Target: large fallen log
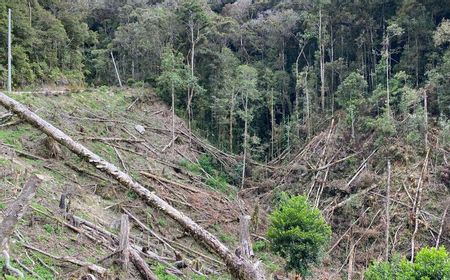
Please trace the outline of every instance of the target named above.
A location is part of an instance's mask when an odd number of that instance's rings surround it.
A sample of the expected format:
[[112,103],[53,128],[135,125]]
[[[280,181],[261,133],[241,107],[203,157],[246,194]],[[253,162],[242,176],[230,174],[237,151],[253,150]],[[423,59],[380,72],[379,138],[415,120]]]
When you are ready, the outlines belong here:
[[67,148],[71,151],[89,162],[101,171],[111,176],[121,184],[133,190],[150,206],[159,209],[178,223],[191,234],[193,238],[206,246],[223,260],[232,276],[236,279],[249,280],[255,280],[266,279],[261,271],[262,268],[259,262],[253,263],[249,261],[238,257],[224,245],[213,235],[204,229],[184,214],[176,209],[152,192],[147,189],[137,182],[133,180],[131,176],[119,170],[117,167],[98,156],[82,145],[78,143],[60,130],[44,120],[20,103],[0,92],[0,104],[7,108],[32,125]]
[[23,278],[23,273],[10,265],[10,261],[8,241],[17,223],[22,217],[25,212],[28,205],[35,193],[37,188],[42,181],[37,176],[33,175],[25,184],[18,198],[9,205],[4,214],[2,220],[0,224],[0,250],[5,258],[5,268],[13,273],[17,275],[21,278]]
[[13,232],[16,224],[20,220],[24,213],[28,204],[34,195],[38,186],[43,181],[34,174],[25,184],[20,194],[16,200],[9,205],[4,214],[2,220],[0,224],[0,249],[4,249],[7,245],[8,240],[10,236]]

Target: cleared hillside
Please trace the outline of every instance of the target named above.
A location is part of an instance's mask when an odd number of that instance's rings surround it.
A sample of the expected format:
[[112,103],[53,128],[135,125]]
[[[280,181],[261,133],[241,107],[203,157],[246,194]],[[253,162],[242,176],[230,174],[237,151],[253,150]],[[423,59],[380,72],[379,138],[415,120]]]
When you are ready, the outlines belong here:
[[[269,253],[265,233],[267,226],[266,215],[278,202],[283,191],[308,195],[310,202],[319,208],[333,228],[333,238],[323,265],[315,271],[314,279],[339,279],[350,273],[355,277],[363,272],[371,261],[384,258],[385,249],[408,256],[415,222],[414,209],[419,187],[421,187],[416,247],[434,246],[439,236],[441,245],[450,246],[449,218],[442,215],[449,202],[449,149],[444,132],[436,126],[429,135],[430,153],[424,153],[420,142],[394,141],[380,146],[380,140],[369,134],[354,141],[339,116],[323,121],[324,131],[315,136],[305,145],[296,146],[269,163],[250,162],[246,172],[249,177],[243,190],[231,185],[238,182],[236,169],[242,157],[222,152],[195,135],[191,139],[183,121],[176,118],[177,135],[173,151],[171,145],[171,111],[151,91],[140,89],[119,90],[104,88],[79,92],[51,92],[11,94],[13,98],[27,105],[33,111],[124,171],[215,235],[231,249],[237,248],[239,235],[239,218],[242,213],[252,215],[251,233],[256,254],[264,263],[268,273],[282,275],[283,262]],[[71,279],[87,274],[89,269],[57,258],[70,257],[109,269],[100,279],[140,279],[136,270],[125,276],[111,255],[117,245],[116,239],[121,213],[130,214],[132,226],[131,239],[135,247],[146,252],[146,259],[161,279],[184,279],[228,279],[224,264],[196,242],[174,222],[160,212],[145,205],[136,194],[120,185],[15,116],[1,110],[0,149],[0,178],[1,190],[0,204],[2,211],[18,195],[28,177],[35,172],[44,180],[10,243],[13,265],[29,275],[30,279]],[[387,183],[390,174],[389,232],[388,246],[385,240]],[[70,199],[69,216],[60,209],[61,194]],[[387,167],[388,159],[392,166],[389,174]]]

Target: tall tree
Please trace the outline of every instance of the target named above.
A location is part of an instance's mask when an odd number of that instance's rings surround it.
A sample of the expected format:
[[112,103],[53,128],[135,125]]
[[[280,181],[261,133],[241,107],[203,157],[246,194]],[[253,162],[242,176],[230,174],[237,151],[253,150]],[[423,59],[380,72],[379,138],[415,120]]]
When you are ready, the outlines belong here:
[[254,116],[253,114],[256,106],[255,101],[259,100],[260,96],[257,87],[257,70],[250,66],[246,65],[242,65],[238,67],[238,74],[237,78],[238,82],[238,92],[240,96],[241,111],[239,112],[240,116],[244,123],[243,144],[242,143],[243,152],[242,171],[241,184],[241,188],[243,188],[245,183],[246,165],[249,155],[248,156],[249,146],[249,126],[252,121]]
[[196,46],[203,37],[205,29],[209,26],[209,19],[205,10],[206,4],[204,1],[190,0],[182,0],[177,12],[180,20],[186,28],[190,46],[189,53],[189,62],[191,77],[188,89],[187,98],[187,103],[188,123],[189,131],[191,131],[191,124],[193,115],[192,108],[192,100],[196,91],[199,87],[194,73],[195,65]]
[[167,89],[170,89],[171,102],[172,118],[172,154],[175,144],[175,113],[176,97],[176,93],[183,89],[187,86],[187,69],[183,61],[182,55],[174,50],[171,46],[167,46],[163,51],[162,57],[161,68],[161,73],[157,80],[159,88],[162,93],[167,92]]

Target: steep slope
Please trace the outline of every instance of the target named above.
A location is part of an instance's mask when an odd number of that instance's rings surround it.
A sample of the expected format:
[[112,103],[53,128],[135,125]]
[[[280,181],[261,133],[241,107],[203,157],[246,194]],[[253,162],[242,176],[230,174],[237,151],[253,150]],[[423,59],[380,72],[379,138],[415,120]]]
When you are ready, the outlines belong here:
[[[177,136],[173,152],[171,145],[171,112],[150,90],[138,89],[123,90],[101,88],[82,92],[13,94],[13,98],[28,105],[32,110],[123,170],[214,234],[231,249],[237,248],[240,214],[250,214],[252,218],[252,236],[256,253],[270,274],[282,274],[282,261],[270,253],[267,241],[264,237],[267,226],[266,215],[278,202],[282,192],[307,195],[311,203],[319,207],[333,229],[333,238],[322,267],[315,269],[314,279],[359,279],[371,261],[385,258],[386,250],[391,256],[398,253],[409,258],[416,221],[418,229],[415,235],[414,249],[439,244],[450,248],[450,215],[443,216],[449,204],[449,148],[444,131],[434,124],[428,136],[430,152],[426,153],[420,140],[409,142],[401,135],[397,141],[384,142],[373,133],[359,134],[353,141],[338,112],[334,120],[326,120],[330,125],[304,145],[294,145],[275,160],[264,164],[251,161],[247,169],[247,187],[241,191],[228,183],[233,181],[241,157],[224,153],[195,135],[190,136],[182,119],[176,118]],[[121,213],[132,215],[132,240],[136,247],[147,252],[147,259],[161,279],[176,279],[174,275],[186,279],[229,279],[223,263],[197,243],[170,219],[145,205],[138,197],[14,116],[1,111],[0,128],[0,212],[18,195],[23,184],[32,172],[40,174],[44,181],[11,243],[13,265],[25,271],[24,265],[38,275],[30,278],[57,279],[75,278],[87,274],[89,269],[54,258],[68,256],[108,268],[108,272],[99,279],[140,279],[136,270],[125,276],[115,261],[116,236]],[[70,198],[69,216],[59,208],[61,195]],[[390,180],[389,219],[386,213],[388,176]],[[420,186],[420,203],[416,203]],[[386,227],[390,228],[386,243]],[[389,173],[388,160],[392,165]]]
[[[13,97],[28,105],[42,116],[83,143],[109,161],[119,166],[159,195],[187,214],[204,227],[209,229],[230,245],[234,243],[237,232],[235,228],[240,212],[236,200],[228,198],[236,194],[235,188],[229,185],[219,176],[220,172],[214,169],[210,159],[194,149],[189,149],[189,141],[182,121],[177,119],[178,136],[173,150],[169,147],[171,136],[169,128],[171,124],[170,112],[167,107],[157,101],[151,93],[138,90],[129,92],[113,91],[104,88],[96,91],[53,95],[37,94],[22,94]],[[95,262],[104,257],[113,244],[101,246],[96,244],[97,251],[92,251],[92,242],[103,239],[94,231],[87,234],[76,231],[76,236],[93,234],[94,238],[78,239],[71,236],[72,231],[61,225],[63,216],[58,208],[62,194],[70,198],[70,214],[99,225],[103,228],[114,233],[121,213],[128,213],[136,218],[132,236],[137,245],[151,252],[157,252],[165,260],[177,261],[180,266],[188,265],[199,274],[216,274],[224,268],[222,263],[192,241],[188,235],[157,211],[153,211],[142,203],[131,191],[124,190],[113,181],[89,166],[34,129],[13,118],[3,125],[1,138],[4,151],[2,169],[6,173],[2,180],[9,185],[15,177],[25,180],[24,171],[44,173],[47,179],[36,197],[29,219],[37,213],[46,217],[42,223],[38,222],[29,227],[19,229],[28,243],[55,256],[72,256],[71,252],[66,252],[62,249],[73,250],[79,246],[87,248],[84,254],[82,248],[76,254],[78,258]],[[58,272],[66,275],[71,270],[64,269]],[[159,236],[152,238],[148,228]],[[13,181],[19,189],[22,181]],[[80,241],[74,244],[63,242],[73,240]],[[24,248],[18,246],[16,255]],[[81,220],[81,227],[88,225]],[[76,227],[81,219],[75,219]],[[60,236],[63,241],[54,242]],[[20,254],[15,259],[23,260]],[[28,158],[17,157],[17,153]],[[139,224],[144,224],[139,230]],[[189,275],[194,273],[184,272]]]

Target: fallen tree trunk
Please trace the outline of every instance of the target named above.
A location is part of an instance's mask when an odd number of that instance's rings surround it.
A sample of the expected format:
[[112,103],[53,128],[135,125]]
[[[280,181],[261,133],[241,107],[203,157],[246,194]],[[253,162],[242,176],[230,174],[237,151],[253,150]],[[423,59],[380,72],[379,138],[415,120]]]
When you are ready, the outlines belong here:
[[15,225],[16,225],[23,215],[29,202],[34,195],[38,186],[43,181],[36,176],[34,174],[25,184],[20,194],[17,199],[13,202],[11,204],[6,210],[1,223],[0,224],[0,249],[4,249],[6,246],[10,235],[13,233]]
[[34,195],[38,186],[41,184],[42,180],[35,175],[33,175],[25,184],[20,194],[16,200],[10,204],[6,210],[2,220],[0,224],[0,250],[5,258],[5,268],[13,273],[17,275],[21,278],[23,278],[23,273],[10,265],[10,261],[8,241],[11,234],[12,234],[17,223],[22,217],[25,212],[27,206]]
[[0,104],[13,112],[23,119],[67,148],[71,151],[89,162],[101,171],[111,176],[121,184],[135,191],[148,205],[159,209],[178,223],[186,230],[191,233],[193,238],[206,246],[223,259],[230,273],[235,279],[250,280],[256,280],[265,279],[261,270],[260,263],[255,264],[244,259],[240,258],[235,255],[213,235],[204,229],[184,214],[173,207],[165,201],[135,181],[127,174],[119,170],[117,167],[98,156],[82,145],[78,143],[60,130],[44,120],[34,113],[30,111],[27,107],[4,94],[0,91]]
[[133,263],[140,273],[142,277],[146,280],[158,280],[157,276],[151,271],[148,265],[140,256],[138,252],[134,249],[130,248],[130,258]]

